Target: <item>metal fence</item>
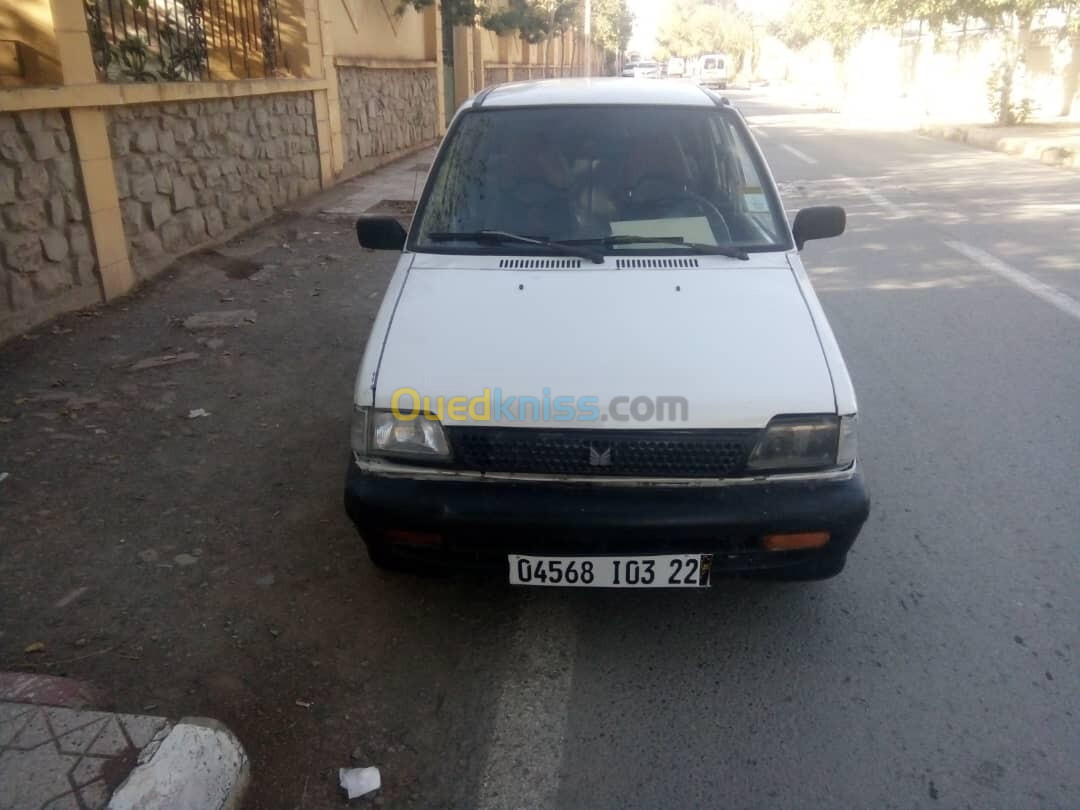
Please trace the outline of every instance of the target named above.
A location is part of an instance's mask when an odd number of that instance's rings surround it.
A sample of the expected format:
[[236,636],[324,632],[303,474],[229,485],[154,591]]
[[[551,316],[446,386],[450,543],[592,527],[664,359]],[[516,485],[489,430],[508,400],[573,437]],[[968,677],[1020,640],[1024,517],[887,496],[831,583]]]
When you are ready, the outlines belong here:
[[194,81],[215,78],[257,78],[277,76],[282,62],[277,0],[84,0],[95,65],[108,81]]

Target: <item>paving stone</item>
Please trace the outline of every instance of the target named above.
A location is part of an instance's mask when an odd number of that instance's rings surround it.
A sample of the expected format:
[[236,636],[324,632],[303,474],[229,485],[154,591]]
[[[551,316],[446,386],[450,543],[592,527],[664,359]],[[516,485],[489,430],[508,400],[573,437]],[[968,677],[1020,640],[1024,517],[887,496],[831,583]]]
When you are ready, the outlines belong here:
[[108,717],[94,716],[88,722],[78,716],[82,713],[62,710],[66,714],[71,715],[68,719],[68,725],[78,723],[82,724],[65,733],[54,729],[56,744],[60,752],[68,754],[84,754],[89,750],[95,739],[109,721]]
[[0,703],[0,748],[9,744],[32,718],[38,708],[26,704]]
[[128,738],[137,750],[145,747],[157,736],[169,729],[169,723],[163,718],[147,716],[119,715],[119,719]]
[[87,753],[99,756],[119,756],[131,747],[117,718],[113,716],[108,719],[105,726],[87,750]]

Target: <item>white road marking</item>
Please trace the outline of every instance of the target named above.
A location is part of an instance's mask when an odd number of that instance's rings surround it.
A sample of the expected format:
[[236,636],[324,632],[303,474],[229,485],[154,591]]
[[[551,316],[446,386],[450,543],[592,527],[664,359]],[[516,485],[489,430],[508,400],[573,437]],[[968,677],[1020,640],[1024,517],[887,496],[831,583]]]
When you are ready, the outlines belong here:
[[508,653],[509,671],[503,683],[496,710],[494,732],[481,782],[478,810],[555,810],[558,797],[560,770],[565,742],[568,707],[570,696],[576,635],[574,622],[565,592],[558,590],[525,601],[513,643]]
[[816,159],[789,145],[785,144],[781,144],[780,147],[794,156],[809,164],[817,164],[818,162]]
[[959,241],[946,240],[945,243],[948,247],[1021,288],[1051,304],[1076,319],[1080,321],[1080,301],[1061,291],[1006,263],[981,249]]
[[874,204],[888,213],[891,217],[899,219],[907,217],[907,213],[900,207],[879,193],[868,188],[858,181],[852,178],[839,178],[851,188],[864,196]]

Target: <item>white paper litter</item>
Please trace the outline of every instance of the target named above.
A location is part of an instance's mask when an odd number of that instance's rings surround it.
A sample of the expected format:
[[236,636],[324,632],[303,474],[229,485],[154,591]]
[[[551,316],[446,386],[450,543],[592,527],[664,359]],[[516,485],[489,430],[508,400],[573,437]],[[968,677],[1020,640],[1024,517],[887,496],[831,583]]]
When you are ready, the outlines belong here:
[[193,409],[188,412],[187,418],[191,419],[203,418],[211,416],[209,412],[202,408]]
[[377,767],[366,767],[368,768],[339,769],[339,779],[341,788],[345,790],[349,799],[353,799],[367,794],[377,790],[381,787],[381,776]]

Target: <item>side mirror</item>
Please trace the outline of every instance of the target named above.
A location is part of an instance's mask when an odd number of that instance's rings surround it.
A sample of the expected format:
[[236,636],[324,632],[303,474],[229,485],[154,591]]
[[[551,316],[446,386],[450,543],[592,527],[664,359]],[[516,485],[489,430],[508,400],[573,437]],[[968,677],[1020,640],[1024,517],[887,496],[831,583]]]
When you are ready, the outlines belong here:
[[802,209],[797,214],[792,229],[797,249],[801,251],[806,241],[817,239],[829,238],[841,235],[844,231],[846,226],[846,213],[844,208],[837,206],[819,206]]
[[407,238],[407,233],[399,221],[393,217],[387,216],[366,216],[358,219],[356,223],[356,230],[359,243],[362,247],[375,250],[390,250],[399,251],[403,249]]

